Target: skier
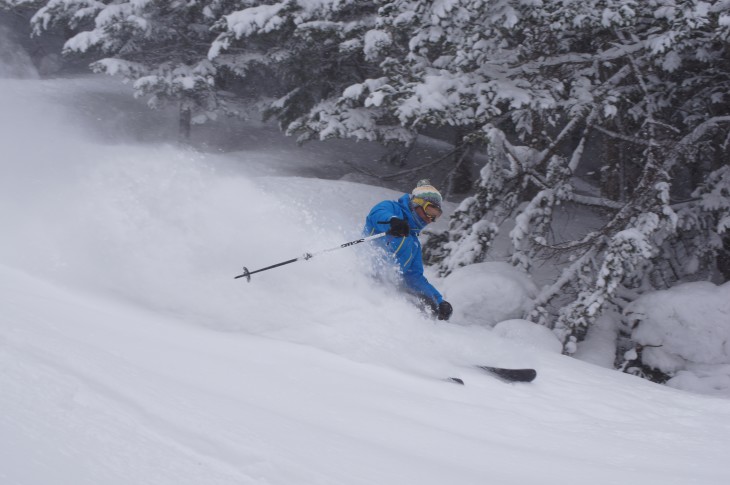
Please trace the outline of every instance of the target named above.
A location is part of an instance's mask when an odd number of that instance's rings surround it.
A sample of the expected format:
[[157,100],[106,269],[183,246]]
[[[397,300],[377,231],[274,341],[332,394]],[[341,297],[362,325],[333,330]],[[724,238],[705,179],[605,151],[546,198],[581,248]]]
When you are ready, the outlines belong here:
[[386,236],[375,241],[398,263],[406,291],[418,297],[441,320],[448,320],[453,310],[452,305],[443,299],[441,293],[425,278],[420,242],[418,238],[419,232],[430,223],[435,222],[442,213],[442,197],[438,190],[432,186],[428,180],[424,179],[419,181],[411,194],[405,194],[396,201],[387,200],[379,203],[372,208],[366,219],[364,230],[366,236],[386,232]]

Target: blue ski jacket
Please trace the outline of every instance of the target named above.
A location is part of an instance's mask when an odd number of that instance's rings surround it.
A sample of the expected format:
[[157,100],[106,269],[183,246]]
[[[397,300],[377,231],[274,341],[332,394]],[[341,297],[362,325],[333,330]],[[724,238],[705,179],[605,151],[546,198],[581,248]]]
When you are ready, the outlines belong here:
[[364,228],[364,234],[368,236],[389,231],[390,226],[387,222],[394,217],[406,220],[410,228],[410,234],[406,237],[396,237],[387,235],[374,241],[396,260],[401,269],[404,282],[409,291],[432,301],[437,305],[443,301],[443,297],[436,288],[432,286],[423,274],[424,269],[423,264],[421,245],[418,236],[427,223],[411,210],[410,194],[405,194],[396,201],[383,201],[373,207],[367,217]]

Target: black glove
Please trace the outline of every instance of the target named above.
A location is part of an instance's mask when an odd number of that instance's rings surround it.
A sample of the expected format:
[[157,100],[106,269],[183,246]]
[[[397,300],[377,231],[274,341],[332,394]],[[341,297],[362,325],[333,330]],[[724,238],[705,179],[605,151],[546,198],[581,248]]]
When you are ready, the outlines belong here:
[[438,320],[448,320],[452,314],[453,308],[450,303],[446,301],[442,301],[438,306]]
[[387,234],[396,237],[407,237],[410,232],[410,228],[406,220],[393,217],[388,223],[390,224],[390,230],[387,231]]

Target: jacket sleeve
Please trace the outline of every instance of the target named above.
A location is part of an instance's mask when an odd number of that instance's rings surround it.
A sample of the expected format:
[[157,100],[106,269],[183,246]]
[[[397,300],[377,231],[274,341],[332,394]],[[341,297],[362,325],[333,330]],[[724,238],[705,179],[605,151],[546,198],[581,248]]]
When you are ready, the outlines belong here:
[[414,259],[408,268],[404,268],[403,277],[406,284],[412,292],[425,298],[434,301],[436,305],[440,304],[443,300],[443,296],[441,294],[427,279],[423,273],[423,266],[421,254],[418,254]]
[[[366,222],[364,230],[367,236],[384,232],[387,232],[390,228],[388,221],[394,217],[403,217],[397,204],[388,201],[384,201],[372,208],[366,219]],[[385,222],[385,224],[380,224],[381,222]]]

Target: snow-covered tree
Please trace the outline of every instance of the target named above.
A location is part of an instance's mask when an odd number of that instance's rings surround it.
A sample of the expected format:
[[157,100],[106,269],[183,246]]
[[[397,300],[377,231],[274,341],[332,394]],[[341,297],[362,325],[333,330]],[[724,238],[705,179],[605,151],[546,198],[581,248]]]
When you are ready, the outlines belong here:
[[481,81],[486,78],[474,69],[488,71],[501,68],[500,63],[487,61],[493,52],[501,50],[492,31],[501,28],[503,2],[432,2],[408,0],[388,1],[380,0],[377,20],[360,40],[366,60],[379,64],[375,75],[348,87],[337,100],[318,106],[299,127],[321,137],[333,134],[368,140],[393,141],[410,145],[418,133],[430,128],[452,127],[456,135],[453,173],[464,172],[463,165],[468,158],[468,145],[480,142],[480,138],[471,135],[500,113],[493,108],[495,97],[508,91]]
[[[437,66],[413,48],[421,43],[413,39],[409,55],[426,64],[440,87],[444,79],[479,79],[473,86],[496,86],[492,93],[462,110],[469,115],[486,114],[469,120],[489,142],[488,159],[474,196],[465,200],[456,212],[446,233],[436,235],[426,249],[444,275],[465,264],[482,261],[499,228],[515,223],[510,233],[514,263],[528,270],[536,258],[550,258],[564,267],[553,283],[544,288],[528,317],[555,328],[570,353],[597,317],[609,307],[619,306],[647,289],[665,288],[685,278],[709,277],[727,238],[724,215],[729,193],[721,188],[725,151],[730,125],[728,102],[730,74],[727,69],[728,4],[724,2],[666,1],[439,2],[414,13],[426,27],[418,27],[421,38],[439,45],[419,52],[446,52],[454,58]],[[555,223],[581,211],[592,211],[596,226],[583,235],[569,239],[554,232]],[[412,95],[400,112],[462,122],[425,95],[422,102],[414,104]],[[457,49],[443,47],[449,25],[462,18],[465,34]],[[584,190],[576,173],[600,172],[602,194]],[[440,94],[453,96],[449,108],[465,99],[464,85],[454,81]],[[499,24],[483,42],[468,31],[469,23],[488,25]],[[463,55],[471,41],[488,47],[484,56],[471,65],[454,61],[479,56],[474,51]],[[711,193],[713,203],[676,204],[696,189],[695,198]],[[414,82],[399,91],[405,92],[424,82]]]
[[[243,76],[253,70],[265,71],[273,88],[274,99],[266,107],[267,114],[276,118],[287,133],[300,135],[300,142],[313,138],[313,131],[306,128],[306,121],[324,110],[320,107],[329,105],[348,87],[367,78],[371,67],[362,48],[369,28],[373,25],[376,10],[373,0],[291,0],[254,2],[242,0],[230,2],[233,8],[216,23],[216,30],[220,32],[209,52],[209,58]],[[319,138],[324,139],[339,136],[359,137],[361,132],[353,126],[331,127],[318,133]]]
[[0,9],[10,10],[21,7],[27,7],[29,8],[35,6],[41,2],[37,0],[0,0]]
[[35,33],[39,34],[55,25],[67,26],[74,34],[65,44],[63,53],[93,53],[99,59],[91,65],[94,71],[120,76],[133,83],[135,95],[147,98],[149,106],[155,108],[172,104],[179,106],[181,137],[188,138],[191,124],[202,123],[220,113],[233,111],[219,85],[221,74],[219,67],[207,58],[207,52],[216,35],[209,28],[218,17],[222,2],[198,0],[49,0],[35,3],[42,4],[33,17],[32,22]]

